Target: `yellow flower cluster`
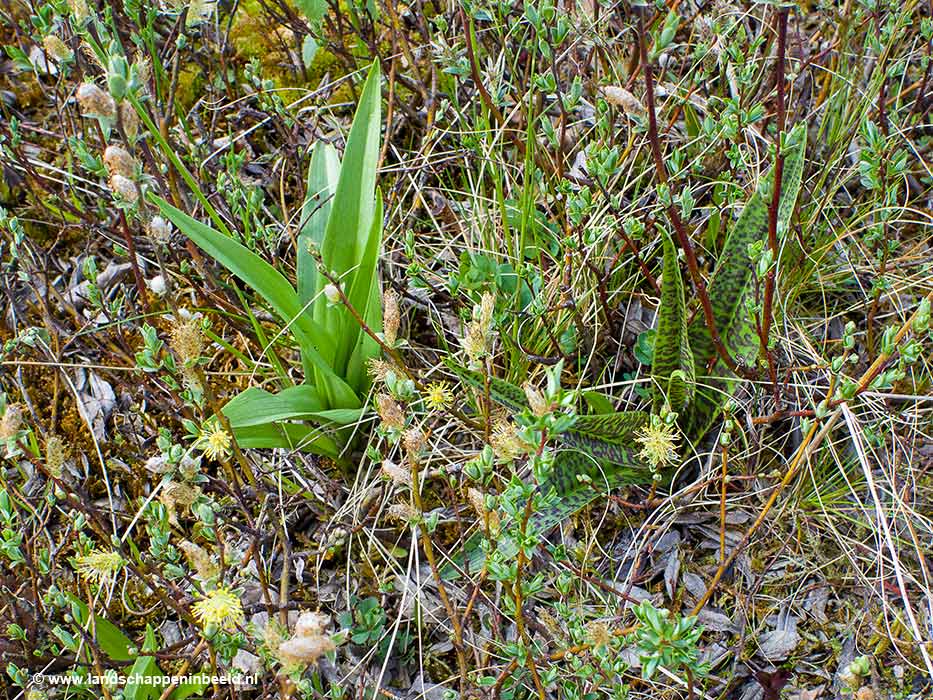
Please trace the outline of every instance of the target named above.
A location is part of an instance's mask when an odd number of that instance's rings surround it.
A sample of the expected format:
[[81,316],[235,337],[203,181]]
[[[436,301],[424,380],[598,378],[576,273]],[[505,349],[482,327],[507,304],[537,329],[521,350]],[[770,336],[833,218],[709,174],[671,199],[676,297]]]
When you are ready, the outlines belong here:
[[244,620],[244,614],[241,602],[238,596],[227,587],[221,586],[209,592],[193,606],[194,614],[203,627],[213,626],[227,631],[231,631]]
[[76,557],[75,566],[78,574],[88,582],[104,585],[113,579],[124,565],[124,560],[117,552],[96,548],[87,554]]
[[677,461],[679,457],[677,450],[678,437],[676,428],[662,421],[654,418],[649,424],[639,432],[635,440],[643,446],[638,455],[648,462],[652,469],[656,470],[673,463]]

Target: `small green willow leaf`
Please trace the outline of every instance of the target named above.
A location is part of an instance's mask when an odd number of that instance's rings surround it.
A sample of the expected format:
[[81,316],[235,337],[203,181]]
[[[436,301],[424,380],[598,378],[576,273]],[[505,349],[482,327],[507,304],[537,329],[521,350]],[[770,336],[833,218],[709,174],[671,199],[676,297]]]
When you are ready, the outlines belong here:
[[581,395],[593,413],[612,413],[614,410],[614,405],[610,397],[600,392],[592,391],[583,391]]
[[694,359],[690,347],[687,329],[687,316],[683,281],[674,246],[667,233],[662,233],[663,253],[663,285],[655,339],[652,367],[652,379],[657,392],[666,400],[674,411],[680,411],[691,402],[695,385],[694,376]]

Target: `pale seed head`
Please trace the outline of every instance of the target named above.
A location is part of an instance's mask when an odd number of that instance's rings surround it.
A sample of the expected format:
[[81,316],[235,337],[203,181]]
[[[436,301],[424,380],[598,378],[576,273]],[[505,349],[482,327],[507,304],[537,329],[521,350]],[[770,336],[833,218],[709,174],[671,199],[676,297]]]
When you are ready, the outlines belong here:
[[593,647],[607,647],[611,646],[613,640],[613,636],[608,626],[604,622],[593,621],[587,627],[587,635]]
[[59,36],[51,34],[43,38],[43,48],[48,56],[57,63],[65,62],[72,58],[73,53]]
[[113,119],[116,115],[116,104],[112,96],[94,83],[87,82],[78,87],[76,96],[83,116],[90,117],[101,117]]
[[22,407],[18,404],[9,404],[0,420],[0,440],[7,440],[16,436],[22,426],[23,420],[23,414]]
[[543,393],[538,389],[529,383],[524,383],[523,388],[527,400],[532,411],[535,416],[540,417],[547,415],[550,411],[550,406]]
[[410,471],[400,466],[389,460],[384,460],[381,465],[381,472],[382,476],[392,482],[394,485],[404,487],[412,487],[412,476]]
[[46,443],[46,466],[50,474],[57,478],[61,477],[63,467],[67,459],[67,449],[62,439],[56,435],[49,437]]
[[90,16],[90,10],[86,0],[68,0],[68,6],[76,23],[80,25],[84,23]]
[[401,408],[397,402],[388,394],[379,394],[376,398],[377,410],[382,422],[384,428],[388,429],[401,430],[405,424],[405,419]]
[[280,662],[284,665],[295,665],[306,666],[316,662],[321,656],[334,650],[336,645],[325,631],[331,619],[322,613],[306,611],[299,616],[293,636],[289,639],[279,643],[277,649]]
[[139,132],[140,120],[138,115],[134,107],[129,101],[125,101],[120,106],[120,115],[124,130],[131,139],[135,138]]
[[489,348],[492,339],[493,325],[493,318],[495,307],[495,296],[487,291],[482,296],[480,303],[474,306],[472,320],[467,326],[461,345],[469,358],[475,364],[485,355]]
[[190,541],[184,540],[179,545],[189,565],[197,574],[202,580],[208,580],[218,575],[220,570],[218,565],[213,562],[208,552],[198,545]]
[[133,178],[136,168],[136,162],[132,155],[122,147],[117,145],[109,145],[104,152],[103,159],[105,165],[111,175],[119,174],[127,178]]
[[413,427],[406,431],[403,436],[402,441],[403,446],[409,457],[416,460],[418,456],[425,447],[426,439],[424,432],[419,427]]
[[612,105],[620,108],[627,114],[637,116],[642,116],[647,113],[646,109],[642,103],[630,92],[624,88],[617,86],[607,86],[602,88],[603,95],[608,103]]
[[138,200],[139,194],[136,184],[132,180],[125,176],[115,172],[110,178],[109,183],[112,194],[125,202],[132,204]]
[[487,509],[484,496],[478,489],[471,487],[467,489],[467,498],[477,515],[478,519],[482,522],[488,521],[490,529],[495,533],[499,530],[500,521],[498,513],[493,510]]
[[160,244],[165,244],[169,242],[173,229],[172,224],[160,216],[155,216],[149,223],[148,228],[148,232],[153,241]]
[[418,519],[418,513],[409,503],[397,503],[389,506],[386,512],[388,518],[403,523],[409,523]]
[[367,368],[369,376],[376,382],[384,382],[389,373],[393,368],[391,364],[379,358],[372,358],[368,361]]
[[172,348],[185,366],[197,361],[203,353],[205,344],[202,327],[198,318],[194,317],[177,320],[171,330],[170,340]]
[[490,438],[490,444],[496,457],[503,462],[511,462],[525,454],[527,450],[525,442],[520,438],[517,430],[513,424],[505,420],[497,420],[494,425]]
[[394,347],[396,343],[400,322],[399,296],[394,289],[388,289],[383,296],[383,304],[384,308],[383,317],[383,334],[385,342],[389,347]]

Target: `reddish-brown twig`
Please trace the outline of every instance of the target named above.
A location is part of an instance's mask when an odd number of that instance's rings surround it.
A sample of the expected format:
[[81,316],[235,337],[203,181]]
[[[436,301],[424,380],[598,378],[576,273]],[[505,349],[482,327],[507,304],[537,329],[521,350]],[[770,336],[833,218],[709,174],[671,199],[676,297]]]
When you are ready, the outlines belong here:
[[767,362],[775,403],[780,409],[780,398],[774,356],[770,349],[770,332],[773,319],[773,304],[779,248],[777,236],[778,215],[781,192],[784,160],[781,145],[785,124],[785,101],[784,96],[785,80],[784,76],[788,7],[780,7],[778,11],[777,21],[778,25],[777,61],[775,71],[775,79],[777,91],[776,106],[777,132],[777,145],[775,157],[772,198],[769,207],[768,244],[772,259],[766,276],[761,325],[761,351]]
[[[718,355],[731,371],[744,374],[723,344],[718,331],[712,306],[703,276],[700,271],[690,234],[673,203],[668,203],[666,209],[680,245],[684,252],[689,272],[702,307],[705,322]],[[657,129],[653,79],[653,68],[648,55],[643,11],[638,13],[638,36],[640,57],[645,80],[648,117],[648,139],[658,179],[662,185],[666,185],[668,180],[660,148]]]

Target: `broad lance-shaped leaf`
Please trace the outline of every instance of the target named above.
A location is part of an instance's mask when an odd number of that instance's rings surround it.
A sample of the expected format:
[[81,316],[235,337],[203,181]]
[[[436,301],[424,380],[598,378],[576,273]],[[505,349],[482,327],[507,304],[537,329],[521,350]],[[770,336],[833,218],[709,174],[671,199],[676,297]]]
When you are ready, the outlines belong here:
[[[756,190],[747,203],[729,235],[708,288],[714,316],[720,335],[735,359],[750,362],[757,352],[759,344],[753,318],[748,317],[745,303],[752,291],[753,264],[749,254],[749,245],[767,239],[768,207],[761,190]],[[806,141],[806,124],[799,124],[787,135],[785,147],[778,229],[786,230],[795,205],[801,182]],[[716,353],[709,330],[706,326],[702,315],[698,314],[690,329],[689,340],[698,370],[703,370]],[[749,329],[754,337],[751,341],[747,338]]]
[[[128,662],[133,661],[132,666],[128,668],[127,681],[124,691],[124,696],[136,700],[153,700],[160,697],[165,688],[147,683],[137,684],[133,679],[146,676],[161,677],[163,673],[152,655],[133,653],[129,650],[137,648],[136,644],[112,623],[97,614],[90,611],[87,604],[71,594],[66,594],[72,617],[91,637],[105,657],[104,661],[110,660]],[[200,693],[208,685],[191,678],[188,682],[180,684],[169,696],[170,700],[183,700],[196,692]],[[71,678],[70,687],[74,690],[94,688],[88,681],[88,672],[74,670],[66,674]],[[154,652],[157,648],[154,632],[147,626],[142,652]],[[81,659],[90,654],[85,647]]]
[[785,137],[784,150],[784,160],[782,176],[782,190],[778,210],[778,222],[777,231],[779,236],[786,236],[795,209],[804,170],[807,132],[805,122],[794,127]]
[[240,448],[269,449],[280,448],[310,452],[334,459],[340,459],[342,448],[318,426],[300,423],[277,422],[239,428],[235,430],[237,442]]
[[[368,328],[374,330],[382,328],[382,302],[381,285],[378,273],[378,258],[382,243],[383,203],[381,193],[377,189],[374,215],[371,222],[365,249],[362,253],[357,267],[353,275],[348,295],[352,305],[362,317]],[[366,393],[369,385],[369,377],[366,366],[368,360],[379,356],[381,350],[377,342],[361,328],[355,319],[350,319],[351,325],[346,326],[344,332],[351,338],[355,338],[355,343],[347,346],[351,350],[344,372],[348,382],[362,395]]]
[[[234,432],[241,447],[290,448],[309,450],[335,458],[340,454],[343,441],[337,436],[339,427],[350,425],[361,420],[364,409],[327,409],[323,401],[314,388],[308,385],[297,385],[273,394],[257,387],[249,388],[234,397],[221,409]],[[311,426],[291,421],[302,421],[318,424]]]
[[[572,428],[561,434],[561,441],[590,453],[593,457],[624,465],[631,464],[627,452],[617,452],[620,446],[624,448],[633,443],[635,435],[647,423],[648,415],[641,410],[577,416]],[[522,389],[511,383],[495,377],[484,378],[481,373],[461,367],[452,360],[445,359],[443,363],[467,385],[473,387],[483,396],[488,381],[490,398],[514,413],[518,413],[528,408],[527,400]]]
[[[373,266],[370,258],[378,255],[378,246],[372,246],[373,222],[376,205],[374,195],[380,143],[381,107],[381,74],[378,63],[374,63],[366,80],[347,141],[321,247],[323,264],[340,278],[350,303],[359,311],[365,310],[369,300]],[[344,377],[350,357],[357,345],[359,326],[344,307],[327,304],[322,297],[314,306],[314,318],[335,339],[332,356],[326,358],[340,375]],[[319,292],[325,285],[325,280],[318,279]],[[367,285],[354,283],[362,276]],[[381,237],[381,225],[377,231]]]
[[276,394],[268,392],[258,387],[251,387],[241,392],[225,404],[221,410],[234,429],[244,427],[285,420],[305,420],[326,409],[326,405],[314,388],[308,385],[298,385],[284,389]]
[[[311,302],[320,289],[317,263],[310,252],[310,246],[314,244],[319,250],[323,241],[340,171],[340,161],[334,146],[319,140],[314,147],[308,172],[306,196],[301,209],[301,222],[298,239],[297,262],[298,294],[302,304],[306,306]],[[308,314],[313,312],[308,307]]]
[[693,355],[690,348],[687,329],[687,317],[683,281],[674,246],[666,232],[662,233],[663,253],[663,284],[655,340],[652,368],[652,378],[656,392],[667,401],[674,411],[681,411],[692,401],[695,383]]
[[309,315],[302,313],[302,305],[294,289],[281,273],[260,257],[241,244],[184,213],[157,196],[152,196],[162,213],[196,244],[265,299],[285,323],[289,325],[299,342],[306,374],[313,368],[317,387],[326,396],[331,408],[357,408],[362,404],[350,386],[334,372],[321,355],[333,354],[333,339]]
[[443,363],[466,384],[478,390],[481,394],[485,393],[488,384],[490,398],[501,405],[516,413],[520,412],[528,407],[527,399],[522,389],[506,381],[493,377],[485,378],[478,372],[461,367],[455,361],[445,358]]
[[596,414],[584,416],[577,416],[572,428],[561,435],[561,441],[596,459],[615,465],[643,468],[643,461],[636,456],[632,448],[637,434],[648,422],[650,415],[641,411],[626,411],[606,414]]
[[[749,254],[749,245],[767,239],[768,221],[768,207],[762,191],[756,190],[747,203],[727,239],[708,290],[718,332],[734,360],[747,364],[754,363],[760,346],[754,318],[748,313],[747,303],[754,291],[753,278],[754,266]],[[717,352],[702,314],[697,314],[689,331],[689,343],[695,359],[698,398],[692,422],[694,426],[706,425],[724,399],[734,390],[735,382],[703,379]],[[802,123],[793,128],[785,140],[781,193],[778,212],[778,231],[787,231],[801,184],[806,146],[806,124]],[[725,376],[728,371],[720,360],[716,360],[710,373],[712,377]]]

